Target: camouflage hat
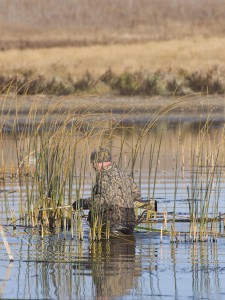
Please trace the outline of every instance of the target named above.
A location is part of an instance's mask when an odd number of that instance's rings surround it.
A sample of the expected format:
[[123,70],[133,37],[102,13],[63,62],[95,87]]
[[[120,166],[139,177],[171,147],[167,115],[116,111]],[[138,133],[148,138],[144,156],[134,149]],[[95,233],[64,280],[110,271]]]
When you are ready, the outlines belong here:
[[99,150],[94,150],[91,154],[91,158],[90,158],[92,163],[101,162],[110,162],[111,160],[111,154],[109,150],[104,148],[100,148]]

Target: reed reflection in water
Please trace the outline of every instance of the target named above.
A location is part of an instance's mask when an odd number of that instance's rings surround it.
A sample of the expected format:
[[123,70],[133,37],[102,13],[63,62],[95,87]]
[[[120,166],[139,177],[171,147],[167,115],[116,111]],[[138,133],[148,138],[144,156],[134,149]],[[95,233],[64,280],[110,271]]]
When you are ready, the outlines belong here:
[[135,232],[133,237],[121,239],[115,238],[109,241],[89,242],[86,237],[82,243],[70,239],[64,240],[63,235],[46,236],[43,240],[33,233],[28,237],[21,230],[22,241],[17,237],[11,237],[11,243],[15,258],[14,262],[9,264],[4,253],[4,249],[1,244],[1,271],[0,280],[2,298],[46,299],[141,299],[166,297],[173,298],[180,297],[185,299],[191,297],[213,299],[222,299],[225,292],[224,282],[225,278],[225,256],[223,251],[225,244],[221,238],[217,243],[205,243],[193,244],[187,243],[171,244],[168,237],[160,244],[158,235],[147,232]]

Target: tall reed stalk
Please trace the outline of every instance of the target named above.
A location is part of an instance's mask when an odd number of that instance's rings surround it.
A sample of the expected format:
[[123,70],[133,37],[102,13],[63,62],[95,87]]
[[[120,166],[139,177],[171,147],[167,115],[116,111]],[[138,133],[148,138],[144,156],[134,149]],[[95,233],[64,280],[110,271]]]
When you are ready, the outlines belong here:
[[[73,227],[73,221],[72,202],[85,196],[84,189],[87,178],[92,186],[94,182],[93,175],[88,163],[91,150],[100,146],[106,146],[111,148],[113,152],[117,151],[117,163],[122,166],[135,178],[135,171],[138,165],[139,183],[142,185],[145,158],[148,157],[147,199],[154,199],[157,194],[157,181],[160,162],[161,148],[164,136],[163,131],[160,133],[154,132],[154,128],[163,117],[170,111],[180,106],[187,100],[184,96],[159,109],[152,116],[143,126],[124,125],[124,120],[127,114],[122,115],[119,119],[114,120],[111,112],[107,113],[102,109],[104,117],[98,119],[95,114],[101,108],[71,105],[70,109],[63,105],[63,100],[58,101],[57,105],[50,106],[46,112],[42,113],[37,103],[30,107],[28,114],[21,119],[21,110],[24,104],[15,97],[15,117],[11,125],[10,134],[16,144],[16,166],[10,166],[11,170],[17,169],[16,175],[19,185],[20,198],[19,205],[19,215],[21,219],[27,217],[27,225],[38,226],[49,229]],[[222,169],[218,172],[219,157],[224,149],[224,144],[212,146],[209,142],[209,134],[210,122],[208,121],[199,132],[195,148],[192,148],[189,167],[192,171],[191,183],[188,187],[188,195],[191,231],[196,237],[196,230],[200,231],[199,236],[200,240],[204,239],[206,228],[209,218],[210,205],[213,205],[213,216],[215,220],[218,212],[221,184]],[[184,174],[184,146],[179,144],[179,135],[176,147],[177,151],[174,161],[174,192],[173,223],[170,231],[175,232],[175,218],[177,194],[181,168],[182,174]],[[90,239],[99,241],[104,233],[108,239],[110,234],[109,229],[110,223],[106,227],[106,232],[103,232],[103,226],[102,215],[93,211],[93,222],[90,229]],[[1,119],[2,133],[0,140],[2,147],[7,136],[3,129],[9,124],[12,106],[5,114],[5,107],[7,99],[1,105]],[[79,210],[74,214],[75,233],[79,240],[83,240],[83,220]],[[1,177],[6,178],[7,168],[2,151],[1,156],[2,165],[1,170]],[[182,146],[181,160],[179,151]],[[215,187],[218,193],[212,193]],[[215,202],[210,201],[213,195]],[[149,140],[150,134],[152,134],[150,143]]]

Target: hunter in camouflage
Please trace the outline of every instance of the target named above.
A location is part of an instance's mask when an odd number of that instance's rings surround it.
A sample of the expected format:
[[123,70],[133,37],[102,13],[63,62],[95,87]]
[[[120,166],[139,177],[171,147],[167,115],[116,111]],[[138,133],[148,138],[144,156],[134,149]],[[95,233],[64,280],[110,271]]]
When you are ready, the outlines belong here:
[[130,176],[118,168],[112,161],[110,152],[106,149],[101,148],[97,151],[92,152],[91,157],[91,162],[96,172],[96,181],[92,191],[92,197],[73,202],[74,209],[81,208],[86,209],[90,209],[88,220],[91,226],[96,218],[101,218],[102,222],[102,232],[106,231],[106,225],[108,224],[111,233],[131,234],[133,232],[136,222],[135,218],[134,203],[137,202],[141,202],[141,194],[138,187]]

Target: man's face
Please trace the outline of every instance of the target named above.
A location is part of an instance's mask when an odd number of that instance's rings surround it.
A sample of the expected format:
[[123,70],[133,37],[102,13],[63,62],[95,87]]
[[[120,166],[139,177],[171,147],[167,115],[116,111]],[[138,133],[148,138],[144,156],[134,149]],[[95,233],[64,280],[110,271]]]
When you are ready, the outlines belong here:
[[95,171],[101,171],[99,170],[103,169],[103,164],[105,163],[99,162],[94,162],[96,163],[92,163],[92,165]]
[[108,166],[112,164],[111,162],[94,162],[96,163],[92,163],[92,165],[95,170],[96,171],[100,171],[107,167]]

